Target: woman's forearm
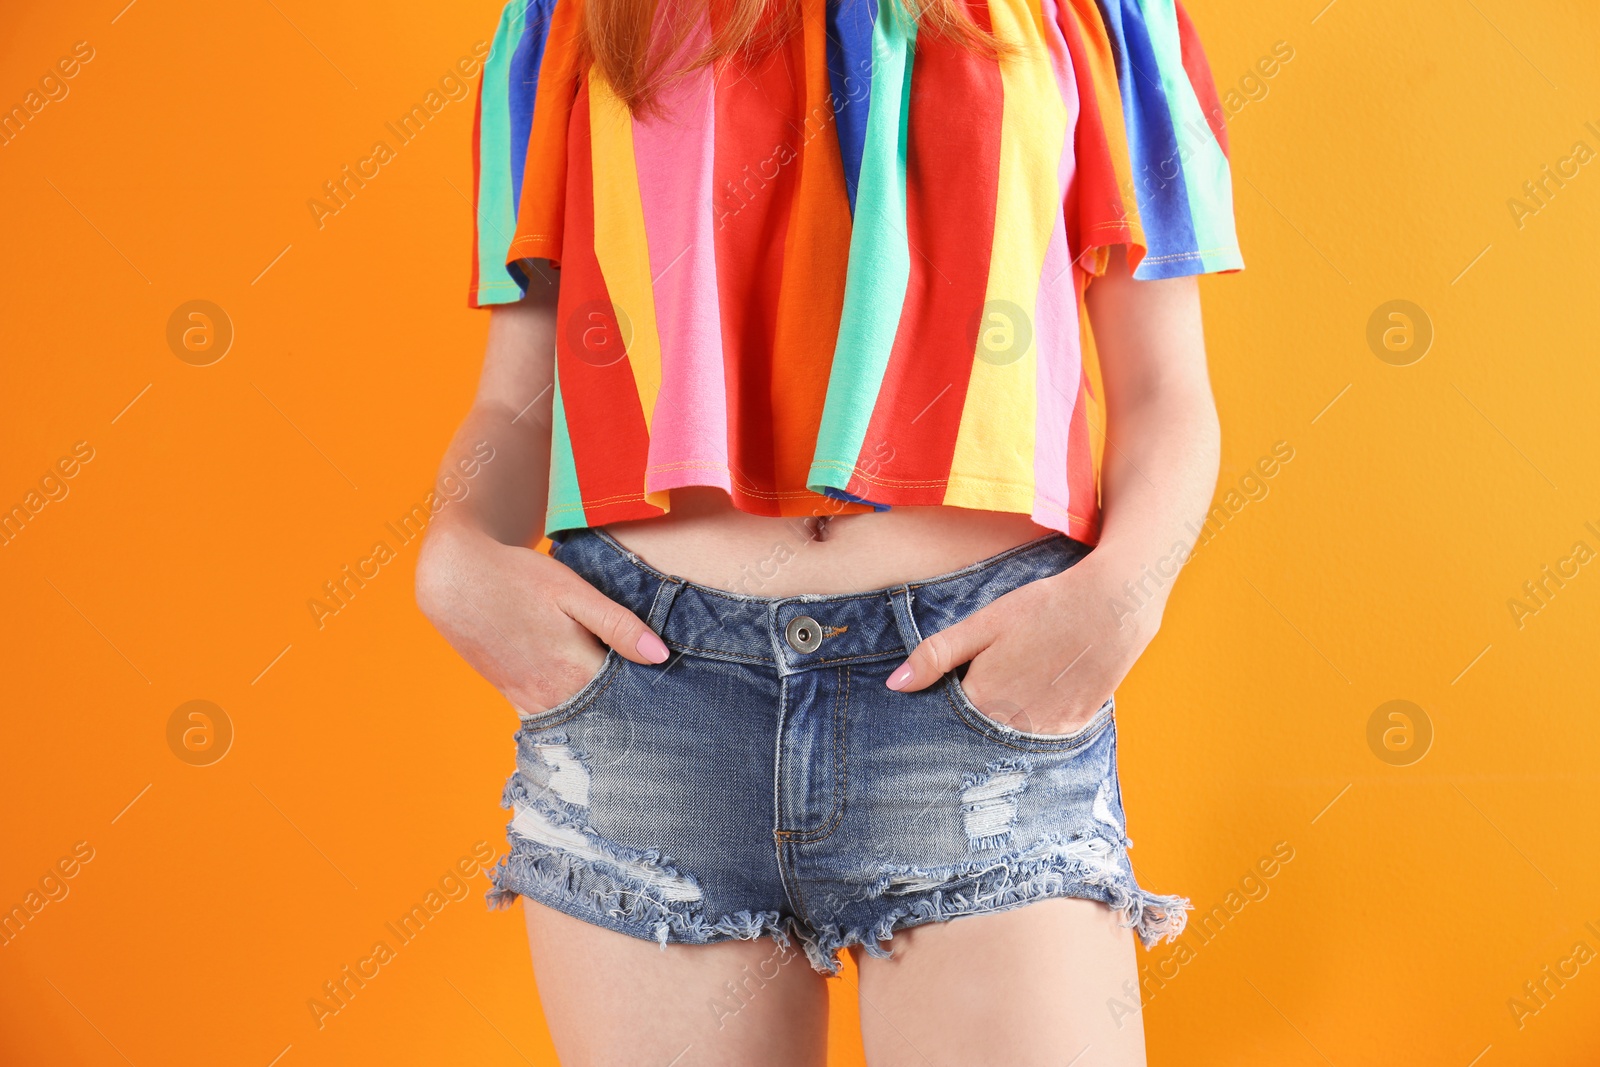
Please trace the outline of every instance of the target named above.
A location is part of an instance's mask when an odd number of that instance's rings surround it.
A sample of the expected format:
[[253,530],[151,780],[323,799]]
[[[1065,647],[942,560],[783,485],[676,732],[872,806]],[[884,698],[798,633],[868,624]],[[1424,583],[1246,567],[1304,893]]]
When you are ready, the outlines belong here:
[[553,390],[554,293],[493,311],[482,383],[473,405],[451,441],[437,473],[436,492],[453,502],[434,521],[433,539],[445,540],[460,533],[489,537],[506,545],[534,545],[542,534],[548,483]]
[[1177,390],[1168,395],[1155,394],[1121,409],[1113,435],[1108,439],[1102,472],[1102,537],[1095,554],[1108,569],[1121,595],[1110,608],[1120,621],[1131,611],[1157,622],[1178,572],[1190,553],[1214,491],[1220,456],[1219,424],[1211,394]]
[[1105,275],[1090,284],[1086,297],[1099,355],[1107,407],[1102,471],[1102,532],[1095,556],[1116,594],[1110,608],[1121,626],[1131,611],[1153,633],[1180,566],[1186,561],[1215,488],[1220,456],[1220,429],[1208,375],[1198,289],[1192,278],[1137,282],[1130,276],[1123,248],[1113,250]]
[[551,708],[580,689],[599,670],[607,644],[621,656],[639,663],[662,663],[670,656],[666,646],[641,620],[566,567],[531,549],[542,533],[548,486],[553,388],[556,288],[552,282],[533,286],[527,298],[493,311],[477,398],[446,451],[435,490],[452,503],[437,513],[419,555],[416,583],[417,604],[451,644],[525,715]]
[[462,532],[486,536],[507,545],[533,545],[542,533],[548,474],[550,401],[548,395],[524,413],[496,403],[476,402],[451,440],[437,473],[435,492],[452,502],[433,521],[434,536],[445,537]]

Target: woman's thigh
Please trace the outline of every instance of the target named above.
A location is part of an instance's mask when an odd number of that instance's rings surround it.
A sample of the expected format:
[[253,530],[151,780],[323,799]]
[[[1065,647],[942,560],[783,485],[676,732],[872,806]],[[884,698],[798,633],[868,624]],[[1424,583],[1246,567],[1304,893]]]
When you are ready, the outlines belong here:
[[922,925],[895,933],[891,958],[874,958],[857,951],[863,1038],[869,1067],[944,1065],[1026,1067],[1142,1067],[1145,1062],[1142,1016],[1112,1010],[1112,1004],[1126,1005],[1137,980],[1133,935],[1104,904],[1080,899],[1050,899],[1011,910]]
[[541,1003],[563,1067],[634,1067],[641,1064],[681,1067],[741,1067],[756,1063],[778,1067],[822,1067],[826,1060],[827,998],[824,982],[797,947],[783,948],[768,938],[703,945],[659,945],[592,925],[524,898],[523,906]]

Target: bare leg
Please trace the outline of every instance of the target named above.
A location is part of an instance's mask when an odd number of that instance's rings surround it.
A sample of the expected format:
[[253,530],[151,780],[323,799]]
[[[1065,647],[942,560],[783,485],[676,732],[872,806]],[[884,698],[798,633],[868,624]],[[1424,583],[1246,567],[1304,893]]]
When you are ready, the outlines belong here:
[[823,977],[811,968],[798,944],[785,951],[768,938],[700,946],[670,944],[665,947],[594,926],[523,898],[523,906],[541,1002],[563,1067],[741,1067],[756,1063],[778,1067],[822,1067],[826,1060],[827,996]]
[[1110,1000],[1128,1006],[1137,977],[1132,931],[1122,927],[1108,907],[1093,901],[1054,898],[1005,912],[964,917],[898,931],[890,944],[893,958],[874,958],[853,950],[859,966],[862,1032],[870,1067],[949,1065],[953,1067],[1143,1067],[1145,1060],[1142,1016],[1110,1010]]

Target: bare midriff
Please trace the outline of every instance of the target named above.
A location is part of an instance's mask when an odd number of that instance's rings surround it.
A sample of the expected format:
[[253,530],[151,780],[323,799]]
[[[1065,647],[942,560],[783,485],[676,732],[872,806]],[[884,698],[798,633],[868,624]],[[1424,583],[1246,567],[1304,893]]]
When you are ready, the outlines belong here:
[[672,490],[672,511],[654,519],[611,524],[605,531],[656,569],[699,584],[753,596],[780,597],[804,594],[843,594],[881,588],[950,572],[1051,533],[1026,515],[941,507],[897,507],[881,512],[785,517],[758,516],[735,510],[721,490],[694,487]]

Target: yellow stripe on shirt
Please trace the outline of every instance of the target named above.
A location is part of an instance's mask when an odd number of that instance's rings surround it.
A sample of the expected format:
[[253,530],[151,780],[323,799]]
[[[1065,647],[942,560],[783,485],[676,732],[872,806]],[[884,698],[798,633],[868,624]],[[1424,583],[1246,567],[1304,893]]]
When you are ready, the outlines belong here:
[[1057,170],[1067,135],[1068,114],[1047,53],[1040,9],[1028,0],[990,0],[989,9],[993,32],[1003,40],[1018,43],[1029,55],[1000,61],[1003,103],[995,229],[982,319],[945,497],[944,505],[990,510],[1030,512],[1033,500],[1038,349],[1034,341],[1033,317],[1046,250],[1058,216],[1062,211]]

